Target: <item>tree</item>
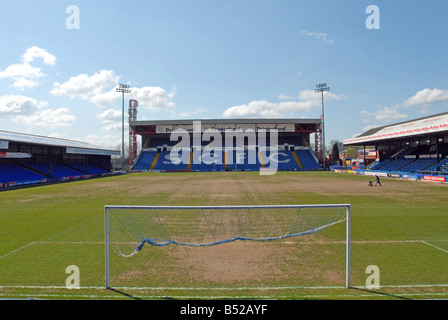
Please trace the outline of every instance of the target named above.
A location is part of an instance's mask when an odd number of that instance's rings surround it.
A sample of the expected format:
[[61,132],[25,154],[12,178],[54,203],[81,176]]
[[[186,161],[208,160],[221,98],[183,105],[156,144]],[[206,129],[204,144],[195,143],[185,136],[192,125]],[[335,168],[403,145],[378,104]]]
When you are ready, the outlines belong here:
[[335,160],[339,160],[339,149],[338,144],[336,141],[333,145],[331,156],[332,159]]
[[337,140],[331,140],[327,146],[326,150],[332,150],[331,153],[331,159],[337,160],[340,158],[339,153],[339,151],[343,149],[344,147],[343,143]]
[[358,157],[358,149],[352,146],[349,146],[346,150],[346,155],[347,159],[357,159]]

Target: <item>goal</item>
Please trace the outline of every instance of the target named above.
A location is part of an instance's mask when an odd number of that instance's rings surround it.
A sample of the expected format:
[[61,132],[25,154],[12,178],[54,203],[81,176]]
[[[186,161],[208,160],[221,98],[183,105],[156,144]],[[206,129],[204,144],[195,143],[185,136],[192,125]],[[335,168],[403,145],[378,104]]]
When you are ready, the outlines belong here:
[[145,245],[158,246],[176,245],[193,247],[218,245],[235,241],[272,241],[316,233],[330,226],[346,221],[346,287],[350,288],[350,204],[323,204],[321,205],[264,205],[242,206],[127,206],[105,205],[105,254],[106,288],[110,288],[109,260],[111,246],[118,255],[125,257],[130,257],[141,251]]

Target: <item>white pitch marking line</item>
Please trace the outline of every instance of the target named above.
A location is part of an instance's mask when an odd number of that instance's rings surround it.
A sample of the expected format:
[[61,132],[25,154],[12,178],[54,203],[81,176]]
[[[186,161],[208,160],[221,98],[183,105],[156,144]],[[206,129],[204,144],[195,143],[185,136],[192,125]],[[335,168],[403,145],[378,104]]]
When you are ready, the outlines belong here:
[[[122,297],[118,295],[71,295],[65,294],[61,295],[57,294],[33,294],[32,297],[55,298],[53,297],[59,298],[63,297],[68,298],[78,298],[101,299],[109,298],[114,299],[122,299]],[[252,296],[200,296],[201,299],[252,299],[270,299],[274,300],[291,298],[291,296],[260,296],[255,298]],[[304,295],[299,297],[304,298],[319,299],[326,298],[355,298],[372,297],[372,294],[363,294],[351,295],[345,294],[347,295]],[[407,296],[418,296],[416,297],[425,296],[441,296],[443,300],[445,295],[446,297],[446,293],[421,293],[423,294],[415,293],[400,293],[400,296],[406,297]],[[135,298],[152,299],[165,299],[167,296],[143,295],[136,295]],[[30,298],[30,294],[0,294],[0,296],[14,297],[21,296],[28,298]],[[172,296],[173,299],[197,299],[199,296]]]
[[35,244],[35,242],[30,242],[32,243],[29,243],[21,247],[6,254],[2,256],[0,256],[0,260],[1,259],[10,255],[27,247],[31,245]]
[[[312,290],[323,290],[342,289],[346,289],[345,286],[296,286],[274,287],[134,287],[119,286],[111,288],[119,290],[129,290],[142,291],[153,290],[158,291],[162,290],[185,291],[195,291],[208,290],[221,291],[244,290],[289,290],[293,289]],[[12,288],[15,289],[67,289],[67,286],[58,286],[50,285],[46,286],[32,285],[0,285],[0,289]],[[448,284],[411,284],[409,285],[381,285],[380,288],[397,288],[401,289],[406,288],[425,288],[448,287]],[[108,290],[104,287],[96,286],[81,286],[80,289],[89,290],[87,289],[100,290]],[[352,286],[352,288],[358,288],[365,289],[365,286]]]
[[427,242],[422,240],[421,242],[427,245],[437,249],[443,252],[448,253],[448,251],[436,246],[431,244]]

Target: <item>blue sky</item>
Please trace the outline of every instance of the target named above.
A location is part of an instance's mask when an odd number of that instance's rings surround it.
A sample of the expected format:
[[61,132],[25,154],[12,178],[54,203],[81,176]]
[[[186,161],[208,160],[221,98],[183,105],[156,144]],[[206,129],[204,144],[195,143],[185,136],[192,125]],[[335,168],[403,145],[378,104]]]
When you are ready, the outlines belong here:
[[[139,101],[138,120],[283,117],[318,118],[321,113],[320,95],[313,92],[316,84],[326,82],[331,90],[325,94],[326,141],[347,139],[370,128],[448,111],[448,23],[446,18],[448,0],[415,1],[411,0],[307,0],[139,0],[121,1],[3,0],[0,15],[0,130],[53,136],[119,148],[121,144],[121,95],[114,90],[120,83],[129,84],[133,92],[126,96],[126,101],[131,98]],[[369,5],[377,5],[379,29],[368,29],[366,23],[374,12],[365,12]]]

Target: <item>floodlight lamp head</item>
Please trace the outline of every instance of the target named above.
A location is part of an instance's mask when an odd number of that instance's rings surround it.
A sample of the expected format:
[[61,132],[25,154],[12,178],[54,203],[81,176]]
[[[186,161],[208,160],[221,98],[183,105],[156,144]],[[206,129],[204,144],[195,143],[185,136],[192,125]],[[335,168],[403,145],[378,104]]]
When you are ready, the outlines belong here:
[[318,93],[316,92],[330,91],[330,88],[326,86],[328,85],[325,83],[321,83],[323,84],[318,84],[316,85],[316,89],[314,89],[315,92]]
[[116,92],[129,93],[131,93],[130,85],[119,84],[119,86],[120,87],[116,88]]

